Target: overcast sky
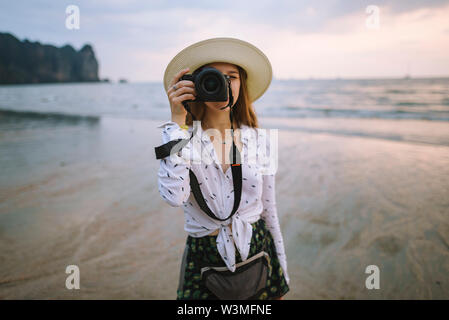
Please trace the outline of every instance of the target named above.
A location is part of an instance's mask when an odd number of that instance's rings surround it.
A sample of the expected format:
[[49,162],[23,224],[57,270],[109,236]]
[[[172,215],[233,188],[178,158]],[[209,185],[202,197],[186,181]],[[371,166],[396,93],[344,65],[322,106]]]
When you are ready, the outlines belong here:
[[[114,80],[123,77],[133,81],[161,81],[166,66],[173,56],[183,48],[197,41],[219,36],[234,37],[253,43],[267,55],[273,66],[275,78],[345,78],[402,77],[408,72],[413,76],[449,76],[449,1],[427,1],[407,0],[385,1],[320,0],[306,1],[269,1],[265,0],[251,1],[235,0],[219,1],[146,1],[124,0],[76,1],[29,1],[0,1],[0,32],[10,32],[18,38],[59,46],[70,44],[78,50],[87,42],[93,46],[100,65],[100,77]],[[80,10],[80,30],[70,30],[65,27],[67,5],[77,5]],[[368,5],[376,5],[379,9],[379,28],[372,28],[373,14],[365,12]]]

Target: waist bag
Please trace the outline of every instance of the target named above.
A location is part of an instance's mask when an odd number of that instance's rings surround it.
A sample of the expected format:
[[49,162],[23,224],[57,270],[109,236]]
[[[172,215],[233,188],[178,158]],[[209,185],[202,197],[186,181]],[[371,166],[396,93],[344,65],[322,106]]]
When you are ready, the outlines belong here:
[[242,262],[236,264],[236,268],[235,272],[231,272],[227,267],[205,267],[201,268],[201,277],[206,287],[216,296],[221,300],[250,300],[255,299],[259,296],[266,286],[267,279],[271,271],[270,258],[264,247],[262,251]]

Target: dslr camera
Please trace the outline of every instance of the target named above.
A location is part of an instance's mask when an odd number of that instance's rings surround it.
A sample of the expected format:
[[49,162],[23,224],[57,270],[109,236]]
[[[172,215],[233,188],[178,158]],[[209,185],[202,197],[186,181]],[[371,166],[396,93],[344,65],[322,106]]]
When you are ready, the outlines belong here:
[[228,82],[229,76],[225,75],[218,70],[212,67],[205,67],[196,70],[191,74],[186,74],[181,77],[180,80],[189,80],[194,82],[197,95],[195,101],[228,101]]

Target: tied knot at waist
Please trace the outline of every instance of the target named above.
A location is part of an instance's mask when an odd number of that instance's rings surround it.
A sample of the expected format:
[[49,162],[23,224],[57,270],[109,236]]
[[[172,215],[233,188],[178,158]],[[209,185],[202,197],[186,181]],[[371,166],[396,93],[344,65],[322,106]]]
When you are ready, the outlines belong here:
[[230,271],[234,272],[236,268],[235,264],[235,249],[237,248],[240,254],[242,261],[245,261],[248,257],[250,249],[253,227],[251,223],[237,216],[232,218],[232,224],[228,225],[222,225],[218,230],[218,234],[216,239],[217,249],[226,265]]

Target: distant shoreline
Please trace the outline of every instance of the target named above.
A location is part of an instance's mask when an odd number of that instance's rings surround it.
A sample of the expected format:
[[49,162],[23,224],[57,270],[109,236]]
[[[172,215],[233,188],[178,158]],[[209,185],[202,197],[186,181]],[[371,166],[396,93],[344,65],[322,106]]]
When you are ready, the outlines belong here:
[[[444,76],[440,77],[415,77],[407,78],[385,77],[375,78],[377,77],[369,78],[305,78],[283,79],[273,78],[272,82],[292,82],[299,81],[297,82],[308,81],[377,81],[381,80],[396,81],[404,81],[427,80],[449,80],[449,76]],[[0,83],[0,87],[3,86],[26,85],[42,85],[49,84],[53,85],[58,84],[84,84],[88,83],[115,84],[131,84],[129,83],[138,84],[149,84],[160,83],[162,86],[162,81],[152,80],[135,81],[131,81],[127,80],[126,82],[97,80],[95,81],[84,81],[62,82],[50,82],[28,83]]]

